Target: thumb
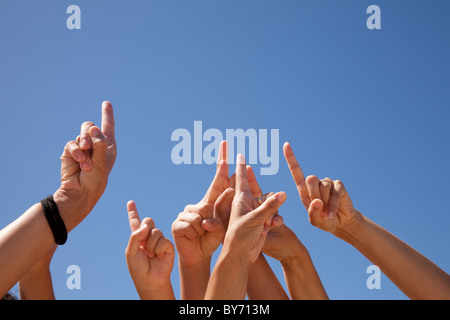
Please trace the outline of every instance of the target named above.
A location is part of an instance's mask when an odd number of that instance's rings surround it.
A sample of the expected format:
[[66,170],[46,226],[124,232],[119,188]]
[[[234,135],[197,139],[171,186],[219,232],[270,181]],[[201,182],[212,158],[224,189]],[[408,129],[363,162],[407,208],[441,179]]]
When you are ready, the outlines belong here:
[[94,126],[89,129],[89,134],[92,140],[92,149],[93,147],[92,160],[94,164],[100,165],[104,167],[106,166],[107,144],[107,140],[106,138],[101,131],[97,126]]
[[220,235],[225,233],[225,231],[223,223],[220,219],[214,218],[207,218],[209,219],[205,219],[202,221],[202,225],[203,229],[209,232],[214,233]]
[[287,197],[286,193],[282,192],[277,192],[279,193],[274,194],[266,199],[261,205],[254,210],[248,213],[250,219],[254,219],[254,223],[263,225],[267,219],[276,213],[279,208],[285,201]]
[[322,212],[324,204],[323,204],[322,200],[318,199],[314,199],[310,204],[308,209],[308,213],[310,222],[313,226],[319,226],[322,220]]
[[147,237],[149,233],[149,225],[146,223],[142,223],[141,227],[132,233],[130,237],[128,245],[125,252],[126,257],[127,261],[132,259],[134,257],[139,253],[142,241],[144,241]]

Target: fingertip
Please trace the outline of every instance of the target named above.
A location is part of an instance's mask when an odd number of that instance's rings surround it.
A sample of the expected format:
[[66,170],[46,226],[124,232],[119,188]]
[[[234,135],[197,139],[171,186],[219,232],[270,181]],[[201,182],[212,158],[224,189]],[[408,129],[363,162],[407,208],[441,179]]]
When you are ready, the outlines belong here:
[[276,199],[279,201],[283,203],[287,198],[287,194],[285,192],[281,191],[276,194],[275,195]]
[[236,164],[239,165],[244,165],[246,164],[245,157],[243,154],[239,153],[240,154],[237,154],[236,160]]
[[311,203],[312,208],[316,209],[320,209],[320,211],[323,207],[323,201],[320,199],[314,199]]
[[112,103],[109,101],[106,100],[102,102],[102,105],[103,109],[112,109]]
[[212,222],[208,219],[204,219],[203,221],[202,219],[202,224],[201,224],[203,228],[207,231],[209,231],[212,227]]
[[89,130],[89,135],[98,139],[105,139],[105,137],[100,129],[96,126],[92,126]]
[[283,145],[283,149],[284,153],[286,153],[291,150],[291,146],[289,142],[286,141]]
[[127,203],[127,210],[130,211],[136,211],[136,205],[134,200],[129,200]]
[[90,148],[91,148],[91,140],[86,136],[84,136],[81,140],[79,145],[82,150],[86,150]]
[[272,222],[272,226],[274,227],[278,227],[284,224],[284,222],[282,217],[283,216],[277,215],[273,217]]

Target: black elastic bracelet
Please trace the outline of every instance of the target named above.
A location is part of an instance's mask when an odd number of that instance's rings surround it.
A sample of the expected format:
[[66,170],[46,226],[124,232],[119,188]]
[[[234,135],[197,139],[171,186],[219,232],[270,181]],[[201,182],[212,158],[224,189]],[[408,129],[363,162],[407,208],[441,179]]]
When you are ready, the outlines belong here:
[[54,200],[52,194],[47,197],[40,202],[44,210],[46,218],[52,231],[56,244],[62,245],[66,242],[67,238],[67,230],[65,226],[64,222],[61,217],[57,206]]

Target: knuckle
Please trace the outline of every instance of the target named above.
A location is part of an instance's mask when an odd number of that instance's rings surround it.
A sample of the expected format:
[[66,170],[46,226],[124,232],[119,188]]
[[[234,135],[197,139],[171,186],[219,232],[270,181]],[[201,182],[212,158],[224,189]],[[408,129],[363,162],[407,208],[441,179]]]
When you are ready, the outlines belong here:
[[190,212],[195,210],[194,207],[195,209],[195,205],[191,204],[189,204],[185,206],[184,211],[185,212]]
[[81,128],[89,127],[94,126],[94,123],[91,121],[86,121],[82,123]]
[[154,228],[155,226],[155,224],[152,218],[148,217],[147,217],[143,219],[141,224],[145,224],[144,223],[149,225],[150,228]]
[[153,228],[151,232],[152,236],[157,236],[162,237],[163,235],[163,234],[161,230],[157,228]]
[[313,175],[309,175],[306,179],[306,183],[311,184],[318,182],[320,180],[316,177],[318,176]]
[[322,180],[320,184],[320,187],[323,188],[327,189],[331,187],[331,185],[328,180]]
[[344,186],[343,182],[340,180],[334,180],[334,185],[335,183],[336,187],[343,188]]

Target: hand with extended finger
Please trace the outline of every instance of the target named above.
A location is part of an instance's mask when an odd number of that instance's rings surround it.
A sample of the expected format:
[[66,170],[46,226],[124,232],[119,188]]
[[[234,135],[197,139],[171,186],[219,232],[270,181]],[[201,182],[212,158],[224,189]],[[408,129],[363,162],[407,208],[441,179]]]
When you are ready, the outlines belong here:
[[283,147],[283,151],[292,176],[297,187],[302,202],[307,210],[311,224],[323,230],[334,234],[341,232],[345,232],[345,229],[351,228],[354,224],[356,220],[360,219],[361,215],[353,206],[352,202],[342,182],[338,180],[331,180],[330,178],[320,179],[315,176],[309,176],[305,179],[301,168],[296,159],[289,143],[285,143]]
[[223,240],[225,232],[225,227],[223,223],[220,219],[214,217],[214,210],[217,206],[221,207],[226,202],[231,202],[233,194],[232,190],[225,193],[221,193],[221,188],[224,182],[228,178],[226,162],[220,163],[213,181],[210,187],[202,200],[198,204],[186,206],[183,212],[179,214],[177,218],[172,225],[172,232],[177,249],[180,261],[185,266],[193,266],[206,260],[208,261]]
[[114,129],[114,119],[112,105],[108,102],[102,103],[102,128],[101,130],[91,122],[86,122],[82,124],[80,136],[75,141],[71,141],[66,144],[61,159],[61,187],[55,192],[54,197],[67,228],[68,231],[72,230],[75,226],[79,224],[95,205],[103,193],[106,187],[109,174],[114,164],[116,156],[116,147]]
[[173,299],[173,293],[170,281],[170,275],[172,271],[174,262],[175,252],[173,244],[167,239],[159,229],[155,228],[155,222],[150,218],[146,218],[141,222],[134,202],[129,200],[127,207],[129,218],[130,226],[132,233],[127,247],[125,252],[128,268],[131,276],[134,282],[138,293],[141,299]]
[[268,224],[270,224],[278,209],[286,199],[286,194],[283,192],[279,192],[269,197],[260,205],[254,196],[251,189],[248,179],[247,171],[243,155],[239,154],[237,158],[236,167],[236,193],[232,205],[229,225],[224,242],[224,251],[228,250],[247,259],[247,262],[251,263],[255,262],[260,253],[269,229]]

